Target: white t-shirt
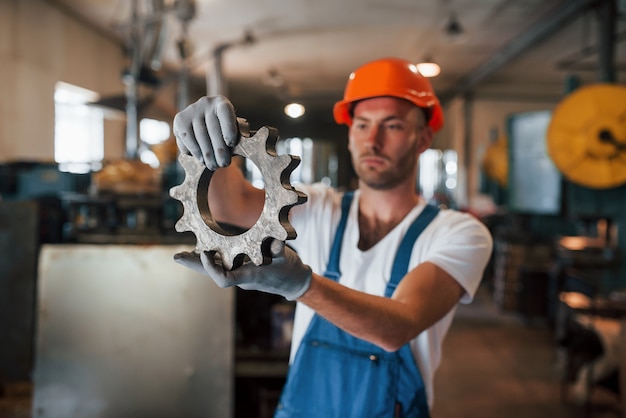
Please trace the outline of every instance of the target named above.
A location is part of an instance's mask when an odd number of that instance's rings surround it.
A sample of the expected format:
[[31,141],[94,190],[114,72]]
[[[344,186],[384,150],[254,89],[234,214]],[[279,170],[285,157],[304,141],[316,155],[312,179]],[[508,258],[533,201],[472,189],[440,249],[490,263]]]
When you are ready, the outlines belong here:
[[[452,210],[441,210],[419,237],[414,245],[409,265],[409,270],[426,261],[436,264],[458,281],[465,290],[461,303],[470,303],[480,283],[484,269],[491,254],[492,240],[489,232],[485,226],[471,215]],[[423,201],[410,212],[396,227],[374,246],[366,251],[359,250],[358,205],[360,193],[357,189],[351,205],[343,241],[340,260],[341,284],[371,294],[383,296],[392,268],[393,261],[400,243],[408,228],[426,205]],[[343,194],[325,186],[317,184],[309,186],[300,185],[296,187],[308,195],[308,203],[291,208],[290,221],[297,233],[297,238],[289,243],[314,272],[322,275],[325,271],[339,220],[341,216],[341,199]],[[425,383],[429,404],[432,408],[433,396],[433,375],[440,362],[442,343],[452,321],[455,308],[438,322],[410,342],[411,348]],[[304,304],[297,303],[292,339],[291,360],[293,359],[314,312]]]

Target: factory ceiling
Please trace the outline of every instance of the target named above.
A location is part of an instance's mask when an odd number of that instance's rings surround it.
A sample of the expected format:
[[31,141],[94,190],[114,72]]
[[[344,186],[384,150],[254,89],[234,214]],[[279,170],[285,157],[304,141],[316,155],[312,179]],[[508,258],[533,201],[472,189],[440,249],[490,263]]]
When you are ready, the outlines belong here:
[[[191,84],[212,92],[227,93],[238,106],[259,106],[263,103],[301,102],[310,108],[322,109],[329,114],[333,102],[340,98],[348,74],[359,65],[374,58],[396,56],[418,62],[429,59],[441,65],[441,74],[431,79],[436,92],[446,101],[463,94],[521,100],[562,96],[568,78],[573,75],[584,83],[608,79],[626,82],[626,1],[554,0],[253,0],[48,0],[54,5],[95,27],[133,52],[140,51],[142,64],[149,68],[153,63],[175,75],[184,65],[189,69]],[[607,44],[607,32],[612,43]]]

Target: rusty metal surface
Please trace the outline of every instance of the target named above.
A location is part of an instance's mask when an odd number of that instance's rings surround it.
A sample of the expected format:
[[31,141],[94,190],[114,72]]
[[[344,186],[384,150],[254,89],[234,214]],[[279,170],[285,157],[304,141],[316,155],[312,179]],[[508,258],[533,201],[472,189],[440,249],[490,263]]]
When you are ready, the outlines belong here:
[[194,247],[179,245],[44,245],[41,252],[38,285],[38,316],[33,416],[50,418],[83,417],[117,418],[132,417],[232,417],[234,400],[233,378],[234,370],[234,289],[221,289],[205,277],[174,262],[171,255]]
[[192,231],[197,238],[196,251],[218,252],[226,269],[235,268],[242,264],[246,256],[257,265],[268,264],[272,258],[267,247],[268,237],[283,241],[295,238],[296,233],[288,220],[288,211],[292,206],[306,202],[306,195],[294,189],[289,182],[289,177],[300,161],[298,157],[287,155],[276,155],[275,146],[278,135],[274,128],[262,127],[253,137],[243,137],[233,152],[249,159],[260,169],[265,185],[265,203],[258,221],[248,230],[240,234],[229,234],[221,228],[213,218],[207,203],[208,188],[213,174],[200,162],[191,156],[180,154],[178,159],[186,174],[184,183],[169,190],[172,197],[182,202],[185,211],[175,226],[177,232]]

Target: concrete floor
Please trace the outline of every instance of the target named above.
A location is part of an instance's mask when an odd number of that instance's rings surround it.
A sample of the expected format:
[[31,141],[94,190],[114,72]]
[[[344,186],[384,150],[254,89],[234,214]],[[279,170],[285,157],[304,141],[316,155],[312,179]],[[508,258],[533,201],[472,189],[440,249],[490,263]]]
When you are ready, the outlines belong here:
[[3,386],[0,391],[0,418],[30,418],[32,414],[31,412],[32,398],[32,386],[28,383],[11,383]]
[[482,288],[472,304],[459,307],[456,318],[444,343],[442,364],[437,373],[435,383],[435,403],[431,418],[487,418],[495,417],[518,418],[615,418],[621,416],[617,408],[617,399],[611,392],[594,388],[589,405],[562,401],[558,358],[553,332],[545,322],[537,321],[526,323],[517,315],[498,312],[491,301],[489,292]]
[[[443,362],[436,376],[435,387],[435,404],[431,418],[616,418],[621,416],[615,407],[617,399],[611,394],[594,389],[591,408],[571,402],[561,402],[558,363],[553,334],[548,326],[539,322],[528,324],[515,315],[497,312],[487,289],[481,289],[473,304],[459,307],[458,313],[444,344]],[[31,393],[28,386],[19,386],[0,396],[0,418],[30,418]]]

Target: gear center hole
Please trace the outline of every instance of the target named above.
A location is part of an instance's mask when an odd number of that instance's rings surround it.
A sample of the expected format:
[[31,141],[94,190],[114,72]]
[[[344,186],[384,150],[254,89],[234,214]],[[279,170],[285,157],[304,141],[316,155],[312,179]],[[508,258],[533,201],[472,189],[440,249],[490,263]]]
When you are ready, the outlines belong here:
[[[255,220],[248,227],[234,222],[227,222],[214,218],[213,214],[215,211],[211,209],[211,205],[215,207],[216,203],[212,203],[208,198],[212,185],[216,184],[213,180],[214,176],[216,182],[220,182],[220,170],[213,172],[205,169],[200,178],[198,184],[198,209],[206,225],[214,231],[222,235],[229,236],[241,235],[247,231],[258,222],[263,210],[263,206],[257,211],[259,212],[249,216]],[[234,156],[233,162],[239,169],[244,170],[244,174],[248,180],[250,180],[255,187],[263,189],[263,185],[254,181],[257,177],[263,180],[260,172],[254,163],[250,160],[239,156]]]

